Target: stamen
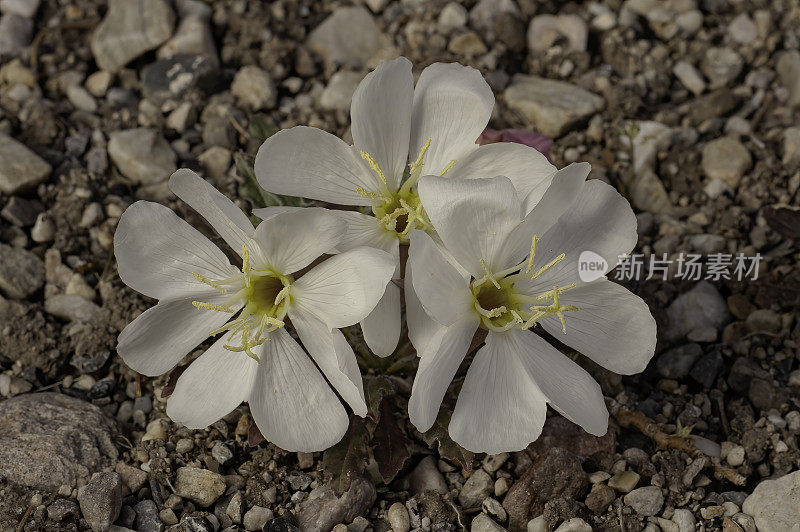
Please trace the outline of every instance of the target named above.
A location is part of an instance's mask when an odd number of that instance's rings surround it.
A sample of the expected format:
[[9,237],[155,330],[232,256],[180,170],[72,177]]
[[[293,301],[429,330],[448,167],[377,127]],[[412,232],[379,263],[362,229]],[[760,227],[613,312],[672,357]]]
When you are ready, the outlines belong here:
[[279,305],[284,299],[288,296],[290,288],[289,286],[284,286],[284,287],[276,296],[274,303],[275,306]]
[[385,195],[370,191],[367,190],[361,187],[356,187],[355,190],[360,196],[365,197],[372,199],[385,201],[390,203],[391,199]]
[[446,173],[455,165],[456,161],[457,160],[451,160],[438,175],[438,176],[442,176]]
[[377,175],[384,185],[388,185],[387,179],[381,168],[371,155],[364,151],[359,151],[362,159],[366,160],[373,172]]
[[533,235],[532,239],[530,252],[525,271],[526,275],[530,273],[534,266],[534,261],[537,245],[540,240],[537,235]]
[[242,271],[244,275],[244,283],[247,288],[250,288],[250,279],[251,267],[249,257],[249,252],[247,248],[246,244],[242,244],[242,249],[243,267]]
[[476,282],[474,286],[479,286],[484,283],[489,279],[497,289],[502,288],[488,267],[483,259],[480,259],[480,263],[484,270],[486,275]]
[[399,196],[406,196],[422,175],[423,162],[424,156],[428,149],[431,143],[431,138],[429,138],[422,147],[416,160],[409,165],[409,177],[403,184],[399,191]]
[[192,272],[192,275],[199,281],[204,284],[208,285],[212,287],[223,294],[224,294],[228,291],[217,282],[212,281],[198,273]]
[[193,306],[199,309],[216,311],[230,313],[235,313],[234,309],[220,305],[205,302],[197,301],[192,301]]
[[565,259],[565,253],[561,253],[560,255],[555,258],[547,264],[535,272],[530,278],[530,280],[534,280],[542,274],[560,262]]
[[507,308],[504,306],[497,307],[489,310],[482,308],[476,299],[474,306],[477,311],[482,315],[488,318],[492,318],[500,316],[507,311]]

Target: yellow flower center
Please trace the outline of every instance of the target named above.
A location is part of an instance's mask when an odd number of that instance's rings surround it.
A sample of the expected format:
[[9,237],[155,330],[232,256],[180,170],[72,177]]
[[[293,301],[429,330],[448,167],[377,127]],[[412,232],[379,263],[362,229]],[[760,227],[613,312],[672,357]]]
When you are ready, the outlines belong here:
[[[416,190],[415,186],[422,174],[424,163],[424,157],[431,143],[429,138],[422,148],[416,160],[410,164],[408,172],[398,191],[391,191],[388,186],[388,181],[383,171],[373,157],[365,151],[360,152],[362,158],[367,161],[372,171],[378,178],[381,184],[381,192],[368,191],[360,187],[355,189],[357,193],[372,200],[372,211],[379,225],[384,229],[392,233],[404,244],[408,243],[410,234],[414,229],[428,230],[432,229],[430,221],[422,205]],[[457,162],[453,159],[438,175],[443,176]]]
[[234,352],[244,352],[260,364],[260,359],[252,349],[266,342],[269,338],[267,334],[285,325],[284,319],[291,301],[291,288],[293,281],[292,275],[284,275],[267,268],[255,269],[251,267],[247,246],[243,245],[243,266],[240,274],[226,279],[210,280],[197,273],[192,274],[202,283],[210,286],[225,295],[232,286],[238,289],[221,305],[198,301],[191,302],[196,308],[233,314],[237,312],[231,307],[240,302],[244,305],[239,316],[221,327],[210,332],[211,337],[229,330],[227,341],[231,342],[239,334],[238,345],[225,344],[224,348]]
[[534,261],[538,237],[533,235],[530,256],[526,260],[515,266],[499,272],[491,272],[485,262],[480,260],[486,275],[471,281],[470,286],[473,297],[473,307],[481,319],[481,327],[490,331],[501,332],[517,327],[524,330],[529,329],[547,317],[556,316],[561,321],[562,331],[566,334],[565,312],[579,310],[577,306],[560,304],[560,296],[564,292],[576,286],[574,282],[563,287],[554,286],[552,290],[548,290],[534,296],[519,293],[515,288],[515,283],[524,280],[533,280],[566,258],[564,252],[542,267],[534,271]]

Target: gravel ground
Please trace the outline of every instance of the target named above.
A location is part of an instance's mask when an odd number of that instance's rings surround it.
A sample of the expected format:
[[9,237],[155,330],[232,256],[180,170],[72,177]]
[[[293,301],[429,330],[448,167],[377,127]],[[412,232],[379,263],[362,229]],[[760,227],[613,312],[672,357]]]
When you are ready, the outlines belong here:
[[[80,530],[195,531],[233,530],[370,532],[446,531],[466,528],[475,531],[787,531],[800,524],[800,348],[800,250],[800,4],[795,0],[480,0],[367,0],[353,4],[337,1],[257,0],[0,0],[0,468],[0,531]],[[480,69],[498,98],[490,127],[535,130],[555,140],[549,156],[559,168],[576,160],[592,163],[591,177],[612,183],[632,201],[639,223],[638,253],[646,260],[690,254],[760,255],[758,278],[679,279],[676,259],[665,275],[621,282],[648,301],[659,325],[657,355],[643,374],[623,378],[578,358],[602,385],[612,416],[608,435],[596,439],[552,412],[542,437],[525,451],[495,456],[473,455],[455,447],[439,426],[422,436],[403,415],[414,373],[413,356],[397,356],[390,368],[362,358],[372,397],[372,419],[353,426],[342,445],[327,453],[288,453],[257,437],[246,404],[205,430],[190,430],[170,422],[164,411],[171,380],[139,377],[114,352],[119,331],[152,303],[120,282],[110,251],[117,222],[125,207],[142,198],[166,203],[198,227],[202,222],[168,192],[165,179],[178,167],[195,168],[248,212],[261,201],[248,167],[260,142],[279,128],[311,124],[349,139],[349,102],[356,84],[379,60],[404,55],[415,63],[415,73],[435,61],[457,61]],[[353,478],[344,478],[331,467],[359,436],[370,439],[373,451],[356,455]],[[394,460],[391,475],[380,469],[388,454]]]

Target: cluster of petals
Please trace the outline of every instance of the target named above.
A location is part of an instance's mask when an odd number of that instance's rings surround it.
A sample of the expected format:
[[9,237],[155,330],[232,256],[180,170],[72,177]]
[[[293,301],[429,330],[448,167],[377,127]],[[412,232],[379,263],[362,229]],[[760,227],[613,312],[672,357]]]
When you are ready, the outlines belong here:
[[[170,417],[190,427],[205,427],[247,400],[260,431],[275,444],[289,450],[318,451],[338,442],[348,427],[348,416],[339,396],[359,417],[367,414],[357,359],[339,329],[360,322],[367,345],[379,357],[394,353],[402,332],[401,307],[404,299],[408,335],[420,358],[409,405],[410,420],[422,433],[433,425],[447,391],[475,340],[486,341],[471,361],[448,429],[454,441],[471,451],[495,453],[522,449],[541,434],[547,404],[594,435],[606,433],[608,417],[600,387],[584,369],[551,343],[550,336],[612,371],[629,375],[644,370],[655,349],[655,323],[644,301],[603,277],[584,283],[578,274],[580,252],[593,251],[611,268],[636,245],[636,219],[627,201],[611,185],[587,179],[589,165],[581,162],[558,170],[533,147],[513,143],[475,144],[491,117],[495,97],[477,70],[456,64],[433,64],[422,71],[415,86],[411,62],[402,58],[383,62],[360,83],[351,100],[353,146],[322,130],[299,126],[270,136],[258,151],[254,169],[260,185],[271,193],[311,198],[340,208],[270,207],[253,211],[262,221],[255,229],[245,214],[209,184],[188,170],[178,171],[169,182],[172,192],[203,216],[241,260],[242,267],[233,266],[224,253],[165,206],[138,201],[122,216],[114,242],[121,277],[131,288],[160,301],[130,324],[121,334],[118,351],[129,366],[146,375],[160,375],[171,369],[211,334],[220,336],[180,377],[166,409]],[[287,332],[293,328],[304,348]]]

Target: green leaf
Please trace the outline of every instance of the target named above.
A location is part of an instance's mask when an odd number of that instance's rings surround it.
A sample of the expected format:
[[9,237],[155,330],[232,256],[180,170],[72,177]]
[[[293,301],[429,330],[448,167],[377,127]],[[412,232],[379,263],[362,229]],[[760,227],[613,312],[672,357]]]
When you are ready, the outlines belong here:
[[264,114],[257,114],[252,118],[249,133],[253,138],[262,143],[268,138],[279,131],[280,129],[275,123],[274,121]]
[[411,442],[398,424],[395,416],[392,411],[391,403],[387,398],[381,402],[380,411],[380,419],[376,427],[373,438],[374,445],[373,454],[380,473],[385,482],[390,482],[398,473],[411,455],[410,450]]
[[459,464],[465,471],[471,471],[472,467],[473,453],[461,447],[450,438],[448,430],[451,416],[444,407],[440,411],[434,424],[429,430],[422,435],[423,439],[428,446],[432,448],[436,446],[441,457]]
[[354,416],[353,421],[348,431],[339,443],[324,452],[322,461],[325,475],[329,480],[331,488],[338,497],[349,490],[352,479],[363,474],[368,460],[368,449],[369,431],[361,418]]
[[394,385],[386,376],[382,375],[376,376],[367,376],[364,378],[365,382],[365,396],[368,410],[367,417],[376,423],[379,422],[381,414],[380,406],[384,398],[394,396],[396,392]]

